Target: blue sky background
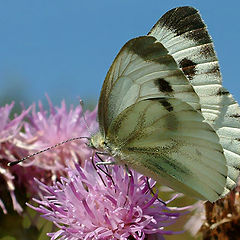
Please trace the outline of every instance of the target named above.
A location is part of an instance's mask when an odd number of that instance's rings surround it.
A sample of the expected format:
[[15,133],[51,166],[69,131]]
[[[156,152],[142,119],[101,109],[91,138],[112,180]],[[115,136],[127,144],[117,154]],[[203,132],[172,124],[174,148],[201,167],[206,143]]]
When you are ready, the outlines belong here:
[[0,5],[0,104],[7,100],[24,101],[27,105],[34,101],[45,100],[44,94],[47,93],[55,104],[59,104],[61,100],[65,99],[67,103],[78,104],[78,96],[87,101],[97,101],[104,78],[114,58],[124,43],[134,37],[146,34],[155,23],[166,11],[178,6],[189,5],[193,6],[200,10],[202,16],[213,38],[219,59],[225,86],[233,93],[236,99],[240,101],[240,93],[239,86],[240,78],[238,74],[239,67],[240,35],[240,17],[239,13],[240,1],[233,1],[229,2],[213,0],[209,1],[199,0],[186,1],[168,0],[163,1],[145,0],[90,0],[86,1],[74,0],[43,0],[39,1],[33,0],[1,0]]

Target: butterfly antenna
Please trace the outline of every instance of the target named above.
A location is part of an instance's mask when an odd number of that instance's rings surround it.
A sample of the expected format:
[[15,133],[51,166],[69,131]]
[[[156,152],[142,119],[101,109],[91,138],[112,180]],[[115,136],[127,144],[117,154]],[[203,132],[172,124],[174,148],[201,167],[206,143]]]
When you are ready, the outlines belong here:
[[85,117],[85,109],[83,100],[80,99],[79,101],[80,103],[81,108],[82,106],[82,115],[84,122],[86,125],[86,127],[90,136],[92,135],[89,127]]
[[53,149],[59,146],[69,142],[85,138],[86,139],[90,140],[90,138],[86,137],[74,137],[76,138],[71,138],[67,140],[61,142],[47,148],[34,153],[23,158],[19,160],[12,162],[8,163],[8,166],[13,166],[30,158],[37,155],[42,153]]

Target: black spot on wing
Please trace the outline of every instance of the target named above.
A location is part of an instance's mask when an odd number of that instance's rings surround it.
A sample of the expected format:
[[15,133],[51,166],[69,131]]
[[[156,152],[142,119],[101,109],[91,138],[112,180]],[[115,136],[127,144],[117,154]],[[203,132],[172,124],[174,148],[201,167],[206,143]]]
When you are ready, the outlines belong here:
[[235,114],[230,115],[230,117],[235,118],[240,118],[240,114],[237,113]]
[[239,171],[240,171],[240,167],[236,166],[232,166],[233,168]]
[[170,112],[173,111],[173,106],[170,104],[172,103],[170,103],[166,100],[165,99],[161,99],[159,102],[166,110]]
[[154,83],[158,88],[160,92],[166,92],[168,93],[173,92],[172,86],[163,78],[157,78],[159,79],[155,79],[154,82]]
[[192,60],[185,58],[184,58],[179,62],[181,63],[179,63],[181,68],[184,68],[192,66],[196,66],[196,62],[195,64]]
[[189,80],[192,80],[196,73],[196,65],[198,65],[191,60],[186,58],[183,58],[179,63],[180,68],[182,68],[182,70],[186,76],[187,76]]
[[217,60],[217,58],[214,50],[213,43],[207,43],[209,44],[202,45],[200,50],[200,54],[206,58],[206,59],[210,59],[210,57],[213,61],[213,59]]
[[226,90],[221,88],[221,90],[220,88],[216,95],[218,96],[229,95],[230,94],[229,91]]
[[147,99],[148,101],[152,101],[150,100],[155,101],[157,100],[166,110],[170,112],[173,111],[173,107],[170,102],[169,102],[164,98],[150,98],[152,99]]

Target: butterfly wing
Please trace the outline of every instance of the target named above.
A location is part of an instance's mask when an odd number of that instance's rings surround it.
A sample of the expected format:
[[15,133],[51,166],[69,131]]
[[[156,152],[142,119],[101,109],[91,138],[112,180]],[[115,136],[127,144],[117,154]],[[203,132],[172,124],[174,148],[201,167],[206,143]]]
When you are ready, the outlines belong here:
[[228,91],[222,87],[222,78],[220,73],[218,60],[215,53],[212,40],[208,33],[206,26],[202,20],[198,11],[191,7],[180,7],[171,10],[164,15],[160,19],[151,30],[148,35],[153,36],[162,43],[173,57],[188,79],[200,99],[201,109],[203,115],[205,119],[215,130],[220,138],[220,141],[223,147],[227,162],[228,168],[228,178],[227,185],[231,190],[235,185],[239,175],[240,163],[240,111],[239,106]]
[[142,173],[170,186],[177,190],[199,198],[215,201],[226,191],[225,186],[227,173],[226,160],[217,135],[210,125],[204,122],[204,119],[201,114],[188,104],[178,99],[172,98],[157,98],[153,99],[143,100],[133,104],[121,112],[109,127],[106,138],[112,145],[117,147],[120,152],[120,159],[126,164]]
[[163,97],[173,97],[183,99],[195,109],[200,110],[199,101],[198,97],[194,91],[193,88],[177,65],[175,61],[162,44],[156,41],[155,37],[147,36],[131,39],[121,50],[112,64],[104,82],[100,96],[98,114],[101,134],[105,135],[112,121],[125,109],[135,103],[144,99]]
[[[200,192],[205,183],[204,181],[196,182],[203,176],[191,179],[191,183],[185,184],[185,180],[180,181],[182,176],[168,170],[170,166],[158,171],[169,183],[173,183],[177,191],[183,188],[183,192],[194,192],[195,196],[199,194],[203,198],[211,200],[217,199],[216,195],[222,194],[222,196],[235,186],[239,174],[240,162],[240,143],[239,139],[240,127],[240,114],[239,107],[227,90],[222,87],[222,81],[217,58],[214,50],[212,41],[202,20],[197,10],[190,7],[181,7],[169,11],[159,20],[147,36],[130,40],[121,50],[110,68],[103,85],[99,102],[99,119],[100,131],[104,139],[107,135],[111,142],[115,136],[108,128],[117,129],[116,122],[128,109],[133,108],[145,100],[152,101],[157,98],[178,99],[181,103],[191,107],[199,117],[203,116],[205,121],[213,127],[220,139],[224,152],[224,156],[219,157],[215,167],[226,165],[228,170],[226,186],[221,191],[222,181],[214,194],[214,189]],[[123,149],[124,153],[132,157],[136,156],[143,161],[138,164],[133,160],[135,169],[140,166],[142,172],[147,172],[151,165],[151,157],[157,148],[153,148],[150,155],[146,152],[136,151],[132,152],[128,149]],[[176,150],[173,154],[181,154],[181,159],[193,159],[194,151],[189,147],[188,142],[183,142],[183,147]],[[203,144],[201,153],[198,149],[194,152],[203,154],[209,162],[215,163],[213,157],[214,153],[210,152],[205,156],[207,146]],[[169,164],[175,161],[177,164],[177,157],[168,156],[164,159],[170,159]],[[128,123],[126,132],[121,128],[122,136],[133,128]],[[226,176],[223,170],[217,170],[218,175]],[[152,139],[144,139],[144,144],[148,141],[153,144]],[[114,145],[118,147],[122,141],[118,140]],[[191,144],[198,146],[198,139]],[[202,123],[200,129],[209,126]],[[155,159],[160,159],[158,156],[152,160],[156,165]],[[148,166],[143,165],[148,158]],[[212,185],[207,187],[217,187],[210,181]],[[203,165],[199,164],[200,169],[204,169]],[[186,133],[180,131],[178,135]],[[138,137],[134,140],[137,144]],[[197,175],[197,170],[193,171]],[[160,135],[165,134],[163,131]],[[152,172],[154,167],[153,163]]]
[[171,10],[164,14],[147,35],[154,36],[158,41],[162,43],[173,57],[188,79],[199,97],[203,116],[211,124],[217,119],[221,109],[221,101],[220,92],[222,88],[222,80],[219,68],[218,60],[215,53],[212,40],[208,33],[206,26],[203,22],[199,13],[197,10],[191,7],[180,7]]
[[227,161],[228,171],[227,187],[230,189],[234,188],[237,182],[239,176],[240,164],[240,137],[239,139],[240,133],[240,110],[239,106],[228,91],[223,89],[227,93],[221,97],[222,99],[221,113],[218,116],[214,123],[213,127],[220,138],[220,142],[223,147],[225,156]]

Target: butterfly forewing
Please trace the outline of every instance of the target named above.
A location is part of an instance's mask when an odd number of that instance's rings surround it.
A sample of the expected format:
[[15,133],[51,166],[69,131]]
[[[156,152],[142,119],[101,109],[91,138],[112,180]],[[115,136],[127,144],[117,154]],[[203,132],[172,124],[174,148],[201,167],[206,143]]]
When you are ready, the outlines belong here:
[[200,98],[202,112],[206,120],[211,123],[217,118],[220,112],[221,99],[216,96],[221,87],[222,79],[220,74],[218,61],[214,50],[212,41],[207,31],[206,26],[203,22],[197,10],[191,7],[180,7],[171,10],[164,15],[160,19],[151,30],[148,35],[153,36],[166,47],[184,73],[191,83]]
[[157,42],[154,37],[145,36],[130,40],[124,47],[123,47],[114,61],[107,75],[103,85],[99,102],[99,119],[101,132],[105,133],[111,123],[124,109],[133,104],[144,99],[160,97],[174,97],[182,99],[194,107],[195,109],[200,110],[198,97],[182,72],[178,67],[174,60],[161,43]]
[[181,183],[187,188],[193,189],[194,195],[211,201],[215,201],[223,193],[226,182],[227,170],[225,157],[217,135],[213,129],[204,120],[200,113],[192,108],[189,104],[185,103],[178,99],[170,98],[160,98],[140,101],[132,105],[123,111],[112,123],[107,134],[107,138],[114,146],[118,146],[122,154],[121,158],[131,167],[138,170],[144,174],[149,174],[159,180],[175,188]]

